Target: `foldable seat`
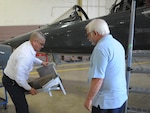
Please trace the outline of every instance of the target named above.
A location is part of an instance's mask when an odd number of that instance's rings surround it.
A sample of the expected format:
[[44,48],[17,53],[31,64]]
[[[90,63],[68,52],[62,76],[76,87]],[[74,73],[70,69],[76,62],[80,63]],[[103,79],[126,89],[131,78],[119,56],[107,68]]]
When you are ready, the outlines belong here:
[[55,63],[50,63],[49,65],[45,67],[45,66],[38,68],[37,71],[40,77],[32,80],[29,80],[29,83],[31,86],[39,91],[41,91],[48,92],[51,97],[52,95],[51,91],[54,90],[62,90],[63,94],[66,95],[66,92],[64,88],[60,77],[55,68]]

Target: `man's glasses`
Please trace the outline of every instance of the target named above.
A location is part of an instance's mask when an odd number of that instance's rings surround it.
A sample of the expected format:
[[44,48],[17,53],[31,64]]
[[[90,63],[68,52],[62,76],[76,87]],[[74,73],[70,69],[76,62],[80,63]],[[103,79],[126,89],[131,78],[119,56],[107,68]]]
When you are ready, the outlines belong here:
[[93,31],[86,33],[87,38]]
[[43,47],[44,47],[45,43],[43,43],[38,40],[37,40],[39,44]]

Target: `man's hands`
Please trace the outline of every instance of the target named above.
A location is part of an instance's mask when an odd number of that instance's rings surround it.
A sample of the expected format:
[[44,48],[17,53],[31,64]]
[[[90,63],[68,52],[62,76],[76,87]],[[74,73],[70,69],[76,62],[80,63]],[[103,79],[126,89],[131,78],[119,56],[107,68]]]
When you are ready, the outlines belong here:
[[92,102],[96,94],[97,94],[101,87],[103,80],[104,79],[98,78],[92,78],[89,91],[88,90],[88,94],[84,103],[84,106],[87,110],[91,111],[92,107]]
[[44,66],[48,66],[49,64],[49,62],[44,62],[43,60],[42,65]]
[[31,95],[36,95],[37,93],[36,89],[32,88],[31,87],[31,91],[30,89],[29,91]]
[[92,100],[87,98],[84,103],[84,107],[88,110],[91,111],[92,107]]

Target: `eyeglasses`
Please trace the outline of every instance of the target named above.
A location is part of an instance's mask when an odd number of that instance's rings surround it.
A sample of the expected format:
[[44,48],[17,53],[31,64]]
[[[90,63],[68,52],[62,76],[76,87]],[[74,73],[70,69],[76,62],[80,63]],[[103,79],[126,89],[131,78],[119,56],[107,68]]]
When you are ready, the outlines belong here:
[[44,47],[45,43],[43,43],[38,40],[37,40],[39,44],[43,47]]
[[87,38],[93,31],[86,33]]

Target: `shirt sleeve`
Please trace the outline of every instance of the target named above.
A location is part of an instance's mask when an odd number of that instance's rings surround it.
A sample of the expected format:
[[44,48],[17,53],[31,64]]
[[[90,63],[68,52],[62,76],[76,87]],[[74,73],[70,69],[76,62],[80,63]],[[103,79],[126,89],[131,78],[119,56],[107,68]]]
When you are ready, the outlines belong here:
[[101,48],[102,49],[97,49],[94,53],[92,61],[93,63],[92,62],[93,66],[91,68],[91,72],[93,73],[91,73],[93,76],[93,78],[104,78],[105,76],[105,74],[108,62],[108,56],[106,52]]
[[35,56],[34,64],[37,65],[41,65],[43,61],[36,57]]

